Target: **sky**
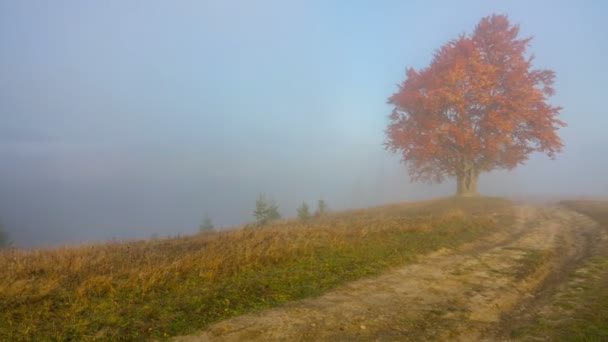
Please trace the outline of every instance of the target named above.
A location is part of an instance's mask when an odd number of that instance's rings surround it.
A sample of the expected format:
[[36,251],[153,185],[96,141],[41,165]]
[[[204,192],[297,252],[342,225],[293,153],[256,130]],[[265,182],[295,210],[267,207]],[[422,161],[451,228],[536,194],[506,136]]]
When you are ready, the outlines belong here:
[[220,228],[251,222],[255,198],[262,192],[274,198],[284,216],[290,217],[304,200],[313,206],[321,198],[334,210],[453,195],[454,181],[437,185],[412,184],[400,159],[383,148],[384,132],[391,109],[385,102],[403,80],[406,67],[422,68],[428,65],[436,48],[460,34],[471,31],[482,17],[495,13],[508,15],[512,22],[521,25],[521,37],[534,36],[531,47],[536,67],[553,69],[557,76],[552,104],[564,107],[560,118],[570,125],[559,131],[567,148],[554,160],[538,154],[514,171],[497,171],[480,176],[480,190],[483,194],[506,196],[537,195],[608,196],[608,114],[605,106],[608,44],[608,1],[280,1],[276,0],[159,1],[0,1],[0,219],[18,246],[37,246],[193,233],[206,215]]

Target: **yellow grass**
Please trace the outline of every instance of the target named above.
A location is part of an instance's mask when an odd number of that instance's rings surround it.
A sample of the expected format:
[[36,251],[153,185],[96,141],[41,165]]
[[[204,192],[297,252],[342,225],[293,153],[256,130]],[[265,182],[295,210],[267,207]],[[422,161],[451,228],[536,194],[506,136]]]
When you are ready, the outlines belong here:
[[380,272],[388,267],[409,262],[421,253],[469,241],[491,230],[497,225],[497,213],[507,217],[509,206],[506,201],[495,199],[472,199],[468,200],[444,200],[411,204],[403,204],[332,214],[306,224],[290,221],[264,227],[253,227],[174,239],[112,243],[40,250],[7,250],[0,253],[0,341],[59,340],[143,340],[153,337],[160,338],[191,332],[212,322],[242,313],[269,307],[291,300],[318,294],[343,282]]

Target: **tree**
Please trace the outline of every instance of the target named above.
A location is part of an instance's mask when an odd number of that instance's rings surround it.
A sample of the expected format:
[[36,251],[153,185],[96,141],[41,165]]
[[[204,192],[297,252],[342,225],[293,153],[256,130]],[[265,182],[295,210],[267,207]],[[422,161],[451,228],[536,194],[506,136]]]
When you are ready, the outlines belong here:
[[302,222],[306,222],[310,220],[311,216],[310,212],[309,207],[306,202],[303,202],[302,204],[297,210],[298,219],[302,221]]
[[385,147],[390,151],[401,155],[412,181],[441,182],[447,177],[457,177],[457,196],[477,196],[477,181],[480,173],[498,169],[511,169],[525,162],[532,152],[543,152],[553,159],[563,146],[557,130],[567,124],[557,119],[561,108],[547,104],[547,99],[554,94],[553,86],[555,74],[552,70],[532,69],[533,57],[526,57],[526,50],[532,38],[518,38],[519,26],[510,24],[506,15],[494,15],[482,18],[471,35],[463,35],[449,42],[436,51],[430,65],[418,71],[410,67],[406,72],[406,78],[395,93],[388,99],[388,103],[394,106],[386,132]]
[[321,199],[322,200],[318,200],[317,206],[317,210],[315,214],[317,216],[321,216],[325,215],[328,211],[328,207],[325,201]]
[[0,248],[10,247],[12,244],[12,243],[9,237],[8,232],[5,231],[4,227],[0,222]]
[[203,220],[203,221],[199,227],[199,231],[202,232],[210,232],[214,230],[214,226],[211,219],[207,215]]
[[257,223],[262,225],[267,223],[273,220],[279,219],[281,217],[276,204],[272,199],[268,199],[265,194],[261,193],[256,201],[256,208],[254,211],[254,216],[256,217]]

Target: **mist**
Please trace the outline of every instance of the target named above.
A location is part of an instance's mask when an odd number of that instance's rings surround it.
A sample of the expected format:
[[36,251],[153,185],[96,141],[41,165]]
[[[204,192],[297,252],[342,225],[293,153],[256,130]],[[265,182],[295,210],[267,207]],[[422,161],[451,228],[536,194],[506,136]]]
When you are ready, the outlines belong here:
[[204,216],[210,217],[216,227],[226,228],[251,222],[256,197],[262,192],[274,198],[283,217],[291,217],[303,200],[313,207],[322,198],[335,210],[453,195],[454,181],[433,185],[410,183],[405,166],[384,148],[384,131],[391,108],[386,101],[403,79],[405,67],[425,67],[436,48],[460,32],[470,31],[479,18],[494,12],[508,14],[513,23],[521,24],[521,37],[534,35],[530,50],[535,54],[535,65],[557,71],[556,92],[550,103],[564,107],[560,118],[569,125],[559,131],[566,149],[553,160],[537,154],[517,169],[482,174],[479,186],[481,194],[503,196],[608,196],[608,117],[604,106],[606,70],[608,5],[597,3],[579,5],[550,1],[523,2],[474,1],[408,4],[396,1],[331,5],[321,1],[270,1],[134,2],[108,1],[92,3],[69,1],[48,3],[31,1],[0,3],[0,219],[16,244],[24,247],[195,233]]

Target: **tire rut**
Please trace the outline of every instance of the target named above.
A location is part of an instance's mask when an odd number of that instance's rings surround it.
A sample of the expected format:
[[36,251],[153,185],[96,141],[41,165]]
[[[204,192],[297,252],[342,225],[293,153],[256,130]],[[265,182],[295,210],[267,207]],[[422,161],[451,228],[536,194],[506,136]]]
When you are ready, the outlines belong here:
[[534,320],[534,315],[540,310],[551,305],[552,298],[567,281],[570,275],[574,272],[589,259],[600,252],[608,245],[608,234],[595,221],[588,217],[565,208],[561,208],[564,212],[568,212],[570,216],[567,228],[575,238],[571,240],[563,239],[556,252],[563,257],[553,260],[553,273],[546,277],[534,296],[521,301],[512,311],[503,314],[501,325],[493,332],[492,341],[520,340],[509,337],[514,327],[520,327]]
[[175,338],[175,341],[236,341],[247,340],[270,341],[295,341],[324,340],[341,341],[364,340],[495,340],[501,333],[514,308],[523,308],[523,303],[532,303],[539,289],[550,287],[552,274],[565,267],[570,267],[584,257],[585,250],[590,240],[583,235],[594,236],[594,226],[579,215],[563,208],[520,206],[516,209],[517,219],[511,231],[501,230],[475,242],[466,244],[454,250],[442,249],[421,258],[416,262],[373,278],[364,279],[347,284],[318,297],[290,303],[276,308],[232,318],[215,324],[199,334]]

